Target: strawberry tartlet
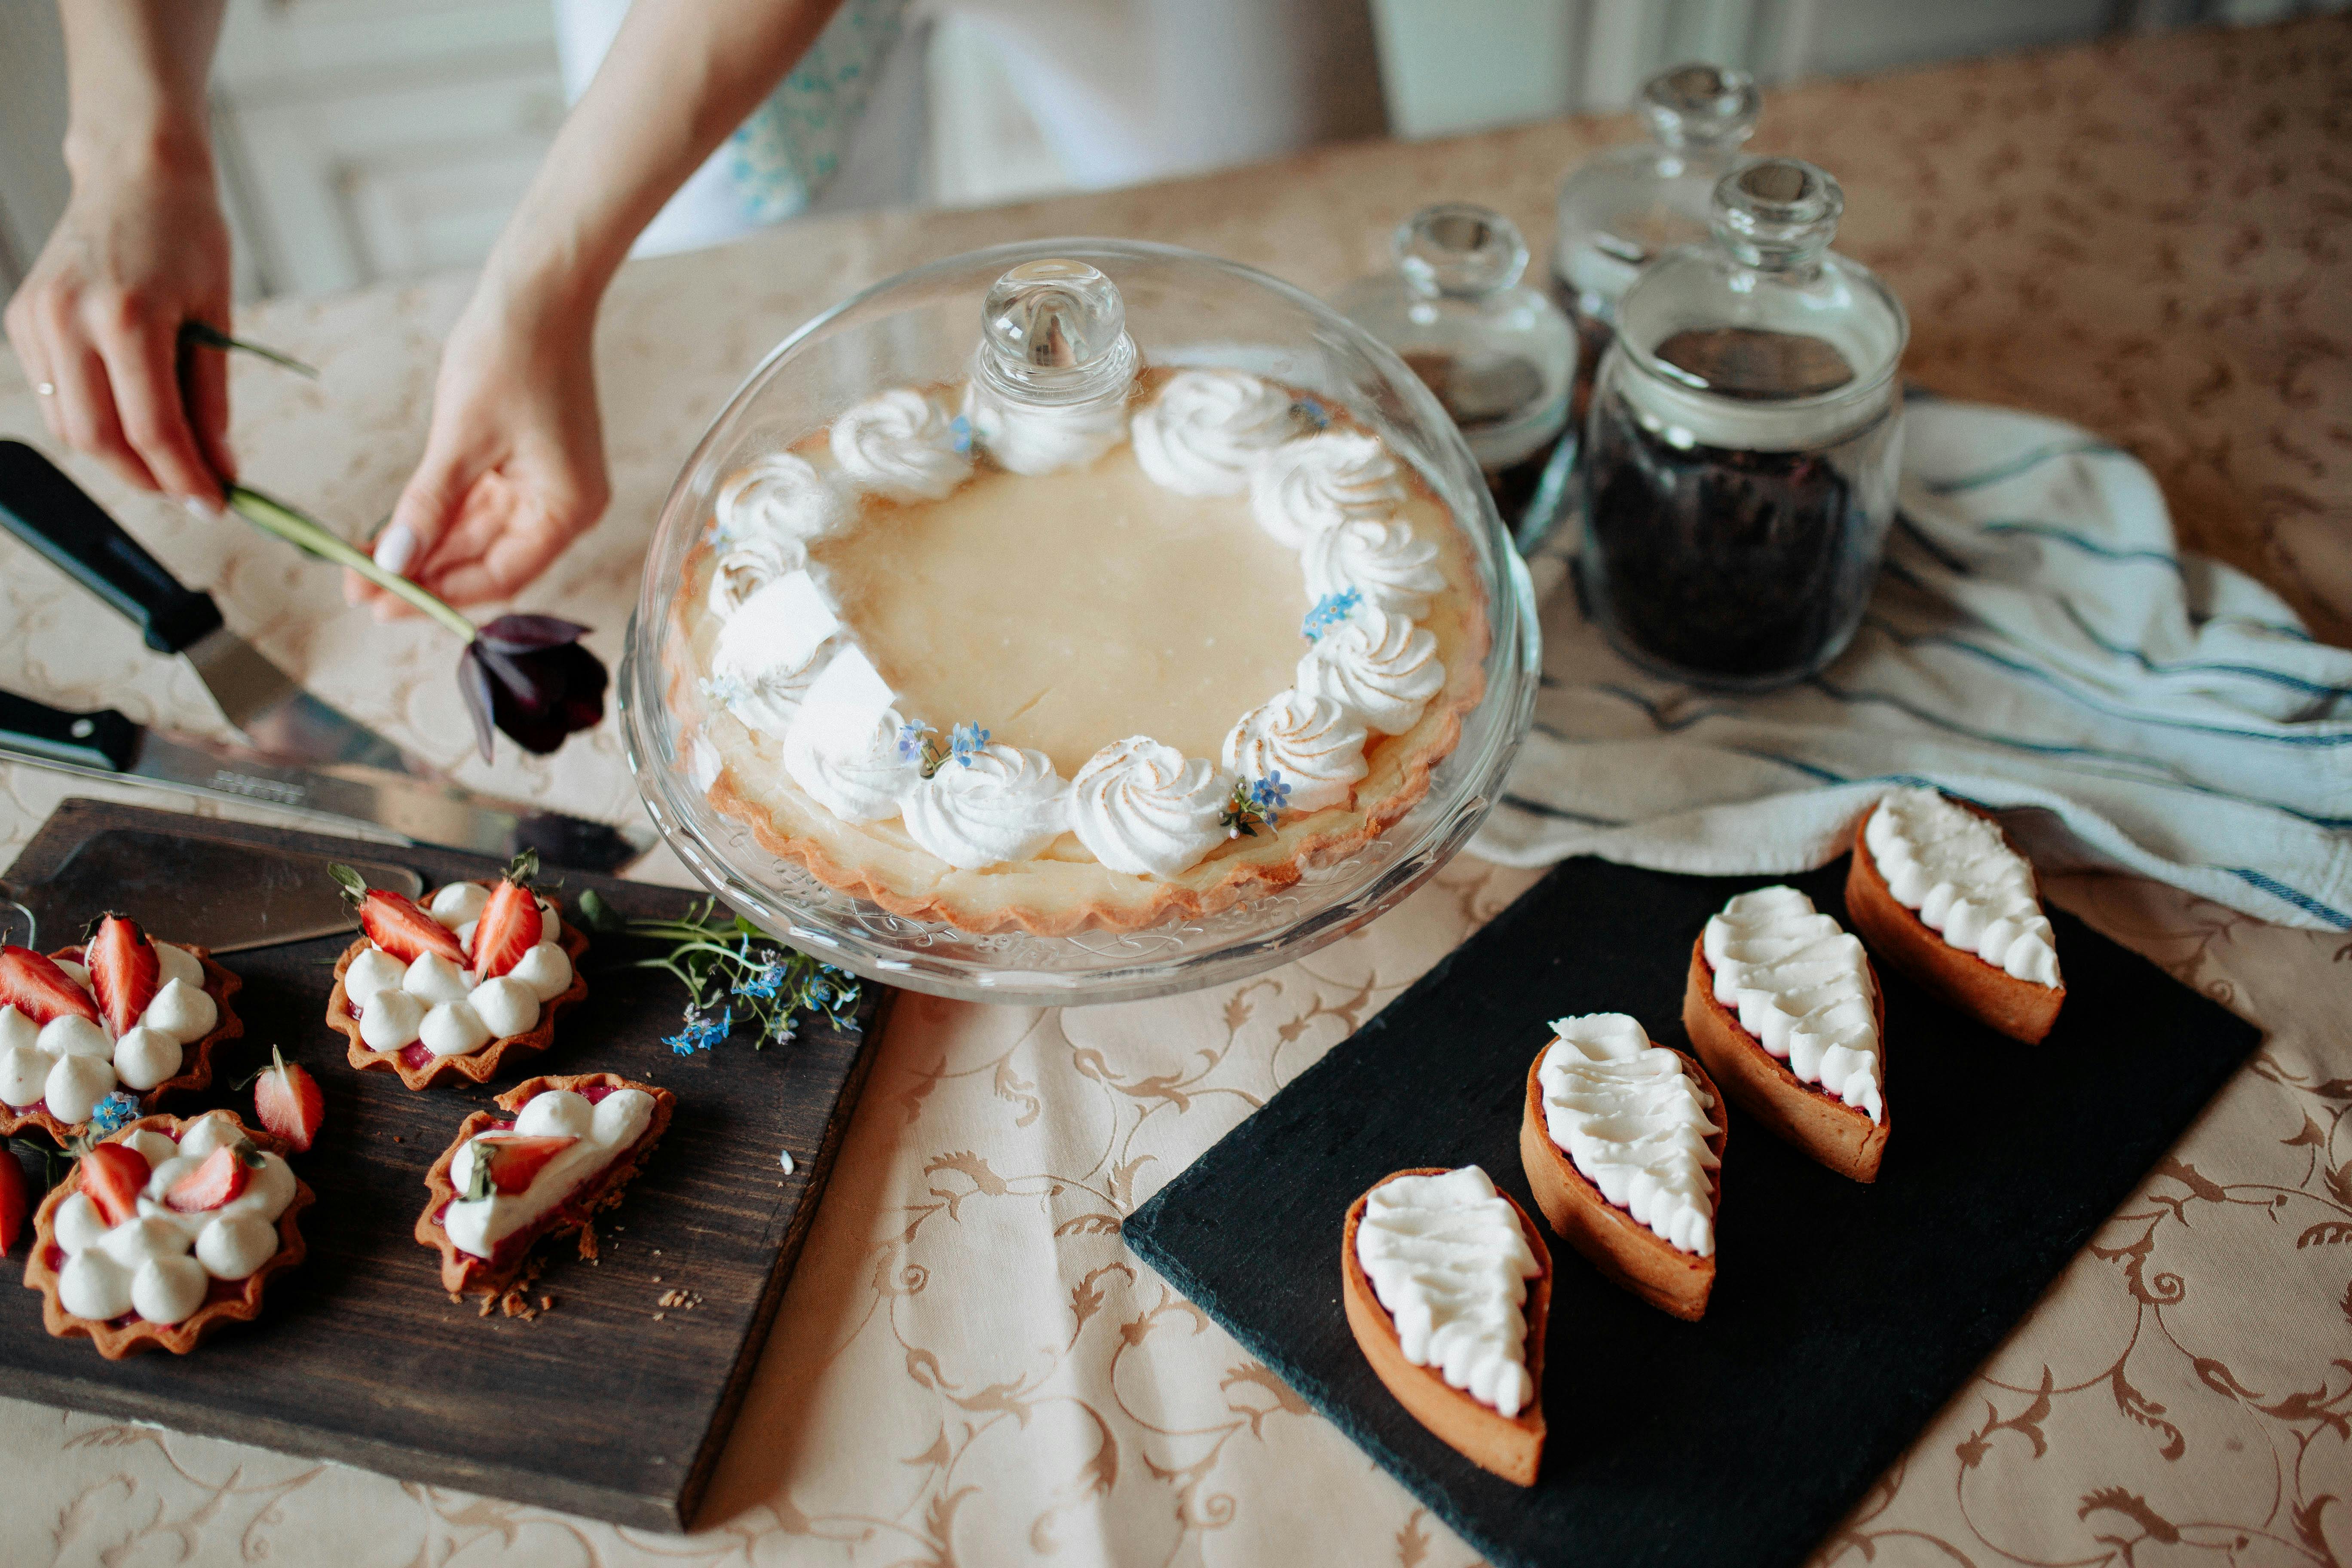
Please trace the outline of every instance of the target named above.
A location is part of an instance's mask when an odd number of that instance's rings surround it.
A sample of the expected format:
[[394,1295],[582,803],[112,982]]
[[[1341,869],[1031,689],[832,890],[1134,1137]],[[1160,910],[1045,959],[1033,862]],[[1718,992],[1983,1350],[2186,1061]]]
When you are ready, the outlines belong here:
[[528,855],[495,882],[457,881],[436,889],[423,905],[394,891],[366,888],[342,867],[346,889],[360,914],[364,934],[340,959],[327,1014],[329,1024],[347,1037],[352,1066],[396,1071],[409,1089],[423,1089],[446,1073],[481,1082],[490,1079],[507,1052],[541,1051],[551,1044],[555,1016],[587,995],[576,963],[588,945],[585,935],[562,921],[557,903],[531,892]]
[[484,1110],[473,1112],[425,1178],[430,1197],[415,1230],[419,1243],[441,1251],[443,1284],[452,1292],[499,1295],[521,1279],[533,1245],[552,1235],[576,1231],[582,1258],[596,1256],[593,1215],[616,1205],[668,1125],[676,1099],[669,1091],[609,1073],[529,1079],[496,1100],[505,1116]]
[[247,1129],[234,1112],[215,1111],[194,1118],[151,1116],[133,1121],[87,1150],[69,1176],[49,1194],[37,1211],[25,1284],[44,1293],[44,1324],[53,1337],[88,1336],[109,1360],[158,1347],[183,1355],[218,1325],[257,1316],[268,1278],[300,1261],[306,1250],[296,1219],[314,1195],[284,1161],[282,1140]]
[[0,947],[0,1136],[37,1125],[61,1142],[85,1130],[100,1102],[121,1090],[138,1096],[140,1110],[152,1111],[169,1096],[210,1085],[214,1048],[244,1032],[229,1003],[242,983],[204,950],[152,941],[135,921],[110,913],[100,920],[87,943],[47,954],[15,946]]

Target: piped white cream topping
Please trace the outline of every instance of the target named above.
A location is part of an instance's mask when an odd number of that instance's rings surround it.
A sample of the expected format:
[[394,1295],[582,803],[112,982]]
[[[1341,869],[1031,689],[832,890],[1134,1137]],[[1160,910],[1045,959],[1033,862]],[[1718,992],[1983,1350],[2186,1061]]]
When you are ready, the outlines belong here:
[[1555,1037],[1537,1070],[1548,1135],[1608,1200],[1679,1250],[1706,1258],[1714,1251],[1712,1172],[1719,1163],[1706,1140],[1720,1130],[1709,1116],[1716,1108],[1672,1050],[1654,1046],[1636,1019],[1611,1012],[1555,1020]]
[[[535,1222],[637,1142],[651,1121],[655,1101],[642,1090],[622,1088],[591,1104],[584,1095],[567,1089],[544,1090],[521,1105],[511,1129],[495,1131],[467,1140],[453,1158],[447,1180],[460,1196],[446,1206],[441,1218],[445,1231],[459,1248],[478,1258],[490,1258],[502,1240]],[[497,1193],[474,1201],[466,1200],[481,1137],[571,1136],[580,1141],[549,1159],[520,1194]]]
[[1002,468],[1019,475],[1040,475],[1088,466],[1125,438],[1129,416],[1124,395],[1094,399],[1070,406],[1011,402],[991,395],[975,381],[970,387],[966,405],[974,437]]
[[1136,458],[1149,478],[1165,489],[1195,497],[1239,495],[1250,488],[1252,469],[1265,454],[1287,439],[1293,432],[1289,395],[1280,388],[1247,373],[1219,369],[1181,371],[1170,377],[1155,399],[1134,416],[1130,426]]
[[1223,742],[1223,761],[1227,772],[1239,778],[1252,782],[1278,774],[1290,792],[1286,807],[1290,812],[1311,812],[1350,803],[1354,784],[1367,775],[1364,724],[1333,701],[1295,689],[1287,689],[1244,716]]
[[733,617],[743,603],[776,579],[806,566],[806,551],[797,541],[761,538],[727,547],[716,559],[707,595],[711,615],[723,623]]
[[1707,922],[1702,940],[1716,1001],[1738,1015],[1741,1027],[1771,1055],[1787,1062],[1795,1077],[1867,1113],[1874,1123],[1882,1119],[1881,1043],[1874,1016],[1875,991],[1863,943],[1795,889],[1777,886],[1738,894]]
[[1436,564],[1438,551],[1435,543],[1420,539],[1406,521],[1347,521],[1309,535],[1301,548],[1301,563],[1310,602],[1353,588],[1366,604],[1416,620],[1427,614],[1432,596],[1444,590],[1445,579]]
[[997,743],[942,763],[929,779],[919,781],[900,802],[906,830],[918,845],[954,868],[971,869],[1034,857],[1070,826],[1070,788],[1044,752]]
[[241,1194],[218,1208],[194,1213],[176,1212],[164,1202],[165,1194],[217,1149],[232,1145],[244,1134],[226,1114],[215,1113],[191,1122],[177,1142],[150,1128],[113,1140],[134,1146],[151,1163],[151,1174],[132,1217],[109,1228],[86,1194],[78,1190],[62,1200],[54,1217],[54,1236],[68,1258],[59,1271],[59,1305],[76,1316],[105,1321],[131,1313],[162,1325],[180,1322],[205,1302],[210,1279],[241,1280],[257,1270],[279,1247],[276,1223],[295,1194],[295,1175],[279,1156],[264,1152]]
[[1082,766],[1071,784],[1070,823],[1080,840],[1103,865],[1116,871],[1168,877],[1194,865],[1228,835],[1221,821],[1231,786],[1224,775],[1205,759],[1185,759],[1179,752],[1147,736],[1139,735],[1106,746]]
[[1472,1165],[1432,1176],[1399,1175],[1368,1194],[1356,1235],[1356,1255],[1381,1304],[1393,1321],[1405,1361],[1438,1371],[1444,1381],[1508,1417],[1516,1416],[1536,1393],[1526,1365],[1526,1280],[1541,1273],[1517,1213],[1481,1167]]
[[853,406],[837,418],[830,430],[829,447],[844,479],[856,487],[903,502],[943,499],[961,484],[972,468],[966,438],[959,435],[949,414],[924,393],[910,387],[888,390]]
[[919,761],[907,755],[899,742],[904,721],[893,705],[892,690],[860,649],[852,645],[840,649],[808,689],[784,742],[783,760],[788,775],[822,805],[847,822],[882,821],[899,815],[904,798],[922,782]]
[[1346,620],[1323,631],[1297,666],[1296,688],[1307,695],[1327,698],[1353,715],[1373,732],[1402,735],[1418,722],[1428,700],[1443,689],[1445,675],[1433,635],[1407,617],[1368,605],[1358,609]]
[[849,518],[849,501],[833,479],[803,457],[788,451],[761,456],[722,484],[715,503],[718,541],[727,548],[763,544],[787,547],[797,554],[800,547],[837,529]]
[[[0,1005],[0,1101],[16,1110],[42,1104],[60,1121],[78,1124],[91,1116],[100,1101],[121,1087],[142,1094],[180,1073],[186,1048],[218,1026],[218,1005],[205,988],[203,965],[191,952],[173,944],[154,941],[160,988],[137,1023],[117,1038],[107,1025],[68,1013],[39,1026],[12,1006]],[[84,965],[61,961],[57,967],[95,1004],[95,990]]]
[[1249,477],[1253,514],[1261,528],[1286,548],[1302,549],[1317,535],[1351,521],[1379,521],[1391,516],[1405,497],[1394,463],[1380,439],[1366,433],[1327,431],[1287,443],[1268,455]]
[[787,735],[801,704],[823,669],[823,655],[842,626],[827,599],[806,571],[794,571],[779,577],[751,595],[719,630],[712,653],[709,693],[747,726],[781,740]]
[[[547,900],[541,899],[542,937],[506,974],[487,979],[439,954],[427,952],[406,963],[372,942],[355,955],[341,977],[348,1006],[359,1022],[362,1043],[374,1051],[391,1052],[419,1042],[434,1056],[469,1055],[494,1040],[525,1033],[537,1024],[542,1005],[570,988],[574,972],[560,942],[561,921]],[[439,889],[425,905],[436,922],[453,931],[470,959],[475,931],[489,891],[475,882],[459,882]]]
[[2009,847],[1998,826],[1929,788],[1893,790],[1875,807],[1864,829],[1864,845],[1895,897],[1950,944],[2015,977],[2054,988],[2061,984],[2053,931],[2039,903],[2032,865]]

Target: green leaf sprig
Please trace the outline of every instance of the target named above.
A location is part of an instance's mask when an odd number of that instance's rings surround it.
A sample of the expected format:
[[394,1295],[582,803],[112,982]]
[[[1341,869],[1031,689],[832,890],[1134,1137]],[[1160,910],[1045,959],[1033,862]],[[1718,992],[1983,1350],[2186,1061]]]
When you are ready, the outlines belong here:
[[667,951],[627,965],[667,971],[688,987],[683,1028],[663,1041],[682,1057],[710,1048],[731,1035],[738,1005],[757,1023],[753,1047],[793,1040],[801,1016],[820,1014],[843,1031],[856,1031],[855,1011],[862,996],[861,982],[846,972],[779,942],[742,917],[715,918],[717,899],[709,896],[678,920],[627,919],[591,889],[584,889],[578,902],[583,923],[593,932],[666,943]]

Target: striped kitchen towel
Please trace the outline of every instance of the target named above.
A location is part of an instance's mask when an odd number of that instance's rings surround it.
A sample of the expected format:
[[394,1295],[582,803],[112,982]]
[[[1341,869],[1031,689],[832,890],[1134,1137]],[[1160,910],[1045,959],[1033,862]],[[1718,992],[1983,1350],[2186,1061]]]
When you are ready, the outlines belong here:
[[1993,809],[2042,866],[2118,865],[2283,925],[2352,930],[2352,652],[2314,641],[2278,596],[2236,570],[2178,550],[2159,487],[2131,456],[2067,424],[1993,407],[1922,400],[1909,408],[1900,510],[1866,618],[1848,651],[1821,676],[1763,697],[1715,695],[1649,677],[1616,655],[1582,613],[1558,559],[1538,561],[1538,581],[1558,583],[1544,606],[1544,675],[1532,733],[1473,850],[1503,863],[1533,867],[1580,853],[1675,872],[1786,874],[1834,859],[1866,805],[1893,785],[1927,783]]

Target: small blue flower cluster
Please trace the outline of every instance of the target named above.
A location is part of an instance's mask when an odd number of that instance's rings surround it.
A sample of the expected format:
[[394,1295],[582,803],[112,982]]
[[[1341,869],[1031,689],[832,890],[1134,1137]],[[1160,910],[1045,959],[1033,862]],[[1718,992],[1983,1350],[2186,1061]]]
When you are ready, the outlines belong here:
[[1328,427],[1331,422],[1331,416],[1320,402],[1312,398],[1302,398],[1294,402],[1289,408],[1292,416],[1308,425],[1317,432]]
[[662,1039],[677,1055],[688,1056],[709,1049],[728,1037],[732,1027],[732,1007],[724,1008],[715,1019],[707,1008],[689,1003],[683,1016],[685,1026],[677,1035]]
[[1269,827],[1275,826],[1279,812],[1286,807],[1292,787],[1283,782],[1280,773],[1276,768],[1250,786],[1248,799],[1259,811]]
[[1308,613],[1302,623],[1301,633],[1309,641],[1316,641],[1327,632],[1347,622],[1362,603],[1361,590],[1351,586],[1340,592],[1323,595]]
[[930,745],[922,739],[926,735],[935,732],[932,726],[926,724],[904,723],[898,731],[897,742],[898,754],[902,761],[924,762],[928,772],[929,760],[927,754]]
[[141,1115],[138,1098],[128,1092],[118,1090],[107,1095],[97,1103],[89,1119],[89,1132],[95,1137],[103,1137],[112,1133]]
[[968,454],[971,449],[973,435],[971,420],[966,416],[958,415],[950,422],[950,429],[954,438],[954,450],[960,454]]
[[705,677],[699,683],[700,691],[709,700],[721,707],[731,707],[734,703],[749,695],[748,688],[739,676],[730,675]]
[[971,766],[974,757],[990,743],[991,731],[979,726],[975,721],[954,726],[950,733],[950,757],[967,767]]
[[1291,787],[1283,782],[1279,770],[1271,770],[1267,775],[1255,781],[1236,781],[1219,824],[1227,829],[1229,837],[1253,837],[1261,826],[1271,831],[1277,826],[1280,813],[1286,808]]

